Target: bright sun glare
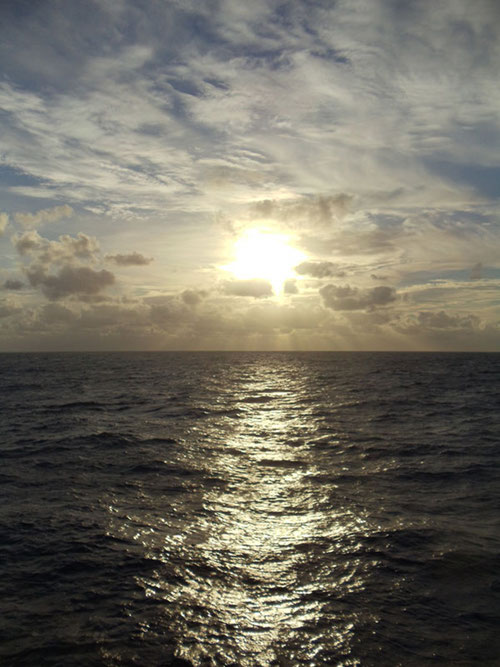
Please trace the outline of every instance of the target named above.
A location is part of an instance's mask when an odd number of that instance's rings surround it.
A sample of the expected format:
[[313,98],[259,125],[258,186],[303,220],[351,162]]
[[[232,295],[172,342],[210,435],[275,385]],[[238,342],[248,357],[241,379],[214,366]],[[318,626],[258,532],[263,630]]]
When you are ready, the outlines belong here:
[[241,238],[236,241],[234,246],[235,260],[224,268],[232,272],[237,279],[261,279],[269,281],[275,294],[282,292],[285,281],[294,275],[293,268],[306,258],[302,252],[290,246],[287,237],[256,229],[248,230]]

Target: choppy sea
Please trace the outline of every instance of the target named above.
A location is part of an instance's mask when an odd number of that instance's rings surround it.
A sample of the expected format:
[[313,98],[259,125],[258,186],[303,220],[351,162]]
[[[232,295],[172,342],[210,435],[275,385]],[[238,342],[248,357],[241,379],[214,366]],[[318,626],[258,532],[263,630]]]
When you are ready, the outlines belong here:
[[500,665],[500,354],[368,353],[55,353],[0,355],[0,664],[11,666],[269,666],[322,665],[351,666]]

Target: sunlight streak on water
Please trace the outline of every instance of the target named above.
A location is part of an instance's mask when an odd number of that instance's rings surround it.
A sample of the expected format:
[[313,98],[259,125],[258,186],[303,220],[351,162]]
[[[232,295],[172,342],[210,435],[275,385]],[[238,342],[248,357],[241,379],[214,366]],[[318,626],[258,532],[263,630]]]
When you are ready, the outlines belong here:
[[[150,556],[168,565],[174,563],[183,568],[183,581],[163,575],[161,569],[140,582],[147,594],[175,608],[174,618],[168,621],[177,638],[179,655],[198,665],[205,657],[217,654],[220,664],[267,665],[280,658],[280,648],[292,643],[291,657],[310,662],[324,645],[344,646],[343,652],[349,654],[349,639],[355,626],[351,618],[324,612],[325,600],[363,588],[363,577],[354,564],[351,571],[333,566],[331,572],[321,571],[315,563],[314,552],[324,550],[335,552],[343,538],[368,532],[366,519],[343,505],[333,506],[327,490],[313,481],[320,471],[314,462],[311,447],[302,436],[309,431],[308,414],[298,406],[304,391],[290,380],[284,390],[282,378],[261,367],[261,375],[243,383],[236,398],[245,413],[242,420],[223,431],[218,445],[202,463],[214,478],[224,480],[224,485],[191,496],[188,502],[192,509],[171,533],[172,521],[145,516],[140,521],[143,527],[132,536]],[[321,635],[313,642],[301,632],[303,627],[321,627]],[[168,509],[175,515],[176,507]]]

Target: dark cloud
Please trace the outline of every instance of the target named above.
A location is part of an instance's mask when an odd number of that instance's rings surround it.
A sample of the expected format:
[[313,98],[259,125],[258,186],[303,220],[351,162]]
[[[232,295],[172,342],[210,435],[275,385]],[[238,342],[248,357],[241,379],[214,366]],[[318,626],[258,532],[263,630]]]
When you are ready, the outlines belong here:
[[253,217],[275,219],[292,227],[317,226],[323,227],[331,225],[332,223],[345,217],[351,205],[353,197],[343,192],[335,195],[303,197],[291,200],[263,200],[254,204],[252,208]]
[[78,323],[79,328],[87,330],[107,331],[120,330],[126,331],[128,328],[147,327],[151,325],[151,319],[144,318],[144,313],[141,308],[125,307],[120,304],[111,303],[94,305],[81,311]]
[[0,318],[7,317],[12,315],[20,310],[16,305],[5,299],[0,300]]
[[483,266],[481,262],[477,262],[472,268],[470,274],[470,279],[473,280],[481,279],[482,275]]
[[19,290],[24,289],[25,285],[22,281],[14,279],[8,279],[3,283],[3,288],[9,290]]
[[204,290],[196,290],[188,289],[183,291],[181,295],[182,300],[186,305],[194,307],[200,303],[204,299],[208,296],[208,292]]
[[131,252],[133,253],[125,254],[107,255],[106,259],[113,262],[118,265],[124,266],[128,266],[137,265],[137,266],[150,264],[153,260],[153,258],[148,258],[137,252]]
[[114,274],[106,270],[97,271],[85,266],[81,266],[75,267],[70,265],[66,265],[61,268],[57,274],[48,274],[44,268],[40,266],[29,267],[26,272],[30,283],[33,287],[40,287],[45,296],[52,300],[74,295],[95,295],[115,282]]
[[272,296],[273,292],[271,284],[267,281],[262,279],[251,279],[249,280],[237,280],[224,283],[222,289],[225,294],[233,296],[238,296],[259,298]]
[[468,334],[479,330],[481,322],[480,318],[473,314],[449,314],[443,310],[439,311],[431,311],[427,310],[412,314],[400,319],[394,326],[397,331],[406,335],[415,335],[419,336],[428,333],[463,333]]
[[77,315],[73,311],[66,307],[57,303],[48,303],[42,308],[40,315],[41,320],[49,325],[56,324],[64,324],[72,322],[77,319]]
[[334,310],[343,310],[347,311],[369,309],[387,305],[396,300],[396,293],[393,287],[385,286],[379,286],[369,289],[362,290],[348,285],[344,286],[337,286],[329,284],[319,290],[325,306]]
[[77,299],[83,303],[94,304],[112,301],[111,297],[108,295],[99,293],[95,294],[87,294],[79,293]]
[[426,328],[439,329],[461,329],[465,328],[470,329],[474,327],[479,321],[478,317],[471,315],[450,315],[443,311],[436,312],[428,311],[420,311],[417,316],[417,320],[420,325]]
[[285,281],[283,288],[284,293],[289,295],[296,294],[299,292],[296,281],[291,279]]
[[391,324],[397,316],[392,309],[380,308],[382,309],[355,310],[347,311],[343,311],[344,322],[346,322],[356,336],[376,335],[382,343],[382,336],[386,336]]
[[337,265],[329,261],[305,261],[294,268],[295,272],[300,275],[307,275],[317,278],[334,277],[332,276],[342,277],[344,274]]
[[31,262],[24,266],[24,271],[31,286],[40,288],[42,292],[48,299],[55,300],[69,296],[77,296],[82,300],[94,300],[102,298],[101,291],[115,282],[115,276],[107,270],[96,270],[85,264],[93,263],[98,260],[99,244],[95,238],[79,232],[76,237],[65,235],[60,236],[58,241],[51,241],[39,235],[37,231],[31,230],[12,238],[13,244],[21,256],[29,256]]

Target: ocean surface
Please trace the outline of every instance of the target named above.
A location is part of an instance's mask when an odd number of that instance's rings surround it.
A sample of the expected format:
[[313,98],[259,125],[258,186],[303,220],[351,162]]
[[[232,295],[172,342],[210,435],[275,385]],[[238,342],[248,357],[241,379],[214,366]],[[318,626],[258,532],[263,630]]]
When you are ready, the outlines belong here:
[[500,665],[500,354],[369,353],[56,353],[0,355],[0,664],[10,666],[268,666],[322,665],[353,666]]

